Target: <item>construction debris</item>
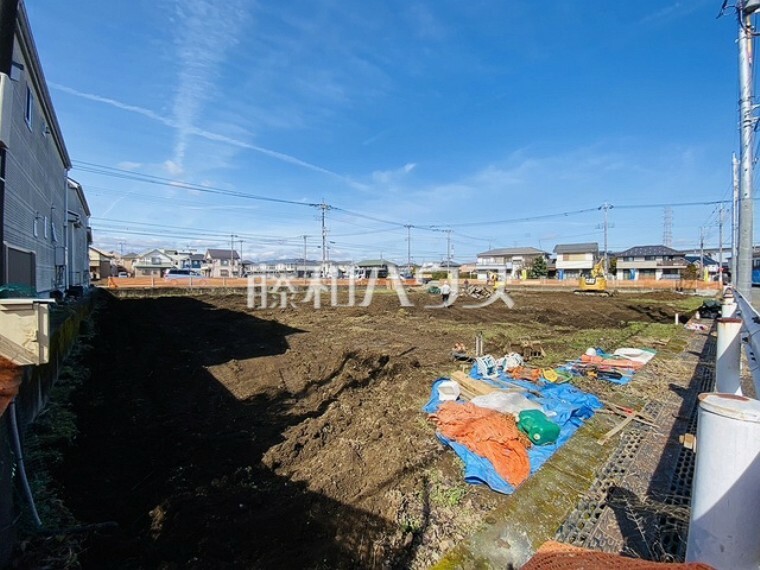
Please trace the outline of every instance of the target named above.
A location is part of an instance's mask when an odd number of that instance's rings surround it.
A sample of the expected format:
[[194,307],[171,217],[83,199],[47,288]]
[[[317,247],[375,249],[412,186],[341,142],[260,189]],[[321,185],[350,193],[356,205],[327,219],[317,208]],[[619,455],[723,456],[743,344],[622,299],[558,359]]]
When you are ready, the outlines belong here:
[[528,361],[534,358],[546,357],[546,353],[540,341],[532,340],[526,337],[520,338],[520,352],[524,360]]
[[469,285],[462,290],[462,294],[470,297],[474,299],[486,299],[492,296],[495,292],[493,288],[489,286],[479,285]]

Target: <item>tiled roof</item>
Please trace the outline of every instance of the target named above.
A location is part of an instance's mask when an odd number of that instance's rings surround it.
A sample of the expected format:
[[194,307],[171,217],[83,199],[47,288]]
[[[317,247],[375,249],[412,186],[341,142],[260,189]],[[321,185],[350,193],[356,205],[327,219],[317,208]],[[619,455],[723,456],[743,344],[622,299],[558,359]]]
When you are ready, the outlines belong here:
[[397,265],[393,262],[388,260],[382,259],[372,259],[368,260],[364,260],[357,263],[357,267],[380,267],[382,266]]
[[559,244],[554,248],[554,252],[558,254],[573,253],[598,253],[599,247],[597,242],[590,242],[586,243],[564,244]]
[[631,257],[654,256],[682,256],[681,252],[663,245],[650,245],[646,246],[636,246],[624,251],[618,253],[616,257]]
[[511,248],[500,248],[494,249],[478,254],[478,257],[491,256],[504,256],[527,255],[534,255],[547,254],[543,251],[533,247],[515,247]]
[[207,249],[206,256],[212,259],[230,259],[239,260],[240,258],[238,253],[236,250],[226,249]]

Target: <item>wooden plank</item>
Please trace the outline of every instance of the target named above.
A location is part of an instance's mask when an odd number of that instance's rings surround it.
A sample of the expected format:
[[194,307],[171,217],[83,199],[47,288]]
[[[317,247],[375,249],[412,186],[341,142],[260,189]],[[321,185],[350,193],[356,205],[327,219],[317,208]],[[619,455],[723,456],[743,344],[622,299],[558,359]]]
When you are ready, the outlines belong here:
[[606,444],[609,440],[611,438],[621,431],[632,422],[637,418],[633,415],[629,415],[629,416],[598,439],[597,442],[600,446]]

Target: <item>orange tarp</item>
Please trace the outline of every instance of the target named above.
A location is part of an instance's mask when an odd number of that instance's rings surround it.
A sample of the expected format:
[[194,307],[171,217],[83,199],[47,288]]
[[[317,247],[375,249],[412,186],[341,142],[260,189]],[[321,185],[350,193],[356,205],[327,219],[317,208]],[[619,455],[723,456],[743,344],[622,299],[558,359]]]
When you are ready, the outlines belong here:
[[443,402],[436,413],[430,415],[441,434],[465,446],[473,452],[489,460],[499,475],[516,488],[530,475],[530,464],[527,452],[527,448],[530,444],[526,436],[519,431],[513,417],[467,403],[463,405],[452,402]]
[[619,359],[606,359],[599,356],[590,356],[585,354],[581,356],[581,361],[586,363],[601,364],[612,367],[621,368],[629,368],[637,370],[643,367],[644,363],[623,358]]
[[13,398],[17,395],[21,381],[21,368],[12,362],[0,356],[0,416],[2,415]]
[[542,545],[534,556],[523,566],[523,570],[605,570],[612,569],[635,570],[712,570],[712,566],[701,563],[663,563],[625,557],[620,555],[601,552],[586,549],[553,541],[548,541]]

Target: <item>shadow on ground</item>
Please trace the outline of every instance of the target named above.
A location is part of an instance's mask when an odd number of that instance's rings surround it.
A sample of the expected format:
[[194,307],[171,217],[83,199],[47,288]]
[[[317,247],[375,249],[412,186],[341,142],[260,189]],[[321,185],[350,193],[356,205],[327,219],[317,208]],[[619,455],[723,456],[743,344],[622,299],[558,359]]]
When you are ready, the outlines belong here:
[[[614,512],[625,543],[624,554],[647,560],[662,561],[683,561],[685,554],[690,500],[694,466],[694,452],[680,445],[679,436],[688,433],[696,433],[697,396],[701,393],[712,389],[712,364],[714,359],[715,337],[709,334],[701,351],[689,350],[685,353],[698,356],[700,360],[686,386],[670,382],[668,388],[681,402],[673,413],[676,419],[668,435],[666,444],[659,458],[639,458],[646,463],[652,462],[653,467],[645,497],[640,497],[627,488],[616,486],[609,491],[607,504]],[[648,465],[637,465],[637,469],[649,469]]]
[[[309,491],[304,483],[294,483],[277,475],[261,463],[262,454],[283,439],[282,433],[308,414],[294,414],[289,405],[300,394],[286,394],[288,398],[260,395],[239,401],[211,375],[207,367],[226,362],[283,354],[288,348],[288,337],[301,331],[240,312],[224,310],[191,298],[131,300],[117,300],[107,296],[97,318],[98,333],[91,354],[91,380],[78,392],[75,405],[81,435],[59,472],[75,515],[82,521],[116,520],[120,530],[91,536],[80,559],[84,568],[317,568],[380,567],[382,561],[401,561],[404,553],[378,550],[372,538],[390,531],[390,522]],[[313,379],[304,390],[312,390],[331,378]]]

